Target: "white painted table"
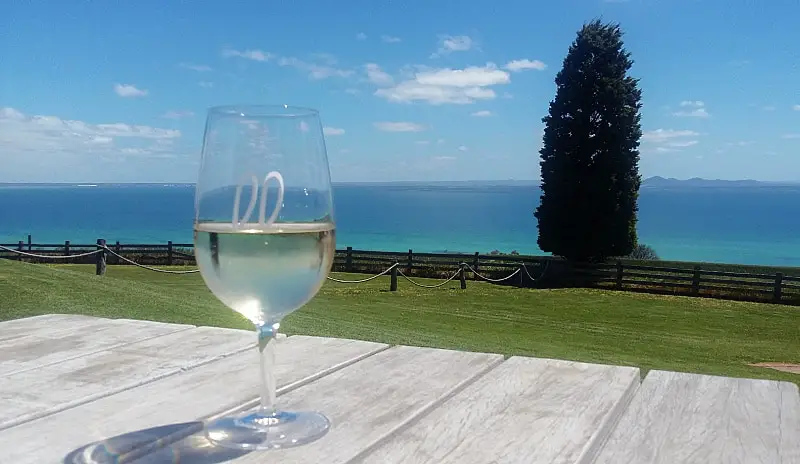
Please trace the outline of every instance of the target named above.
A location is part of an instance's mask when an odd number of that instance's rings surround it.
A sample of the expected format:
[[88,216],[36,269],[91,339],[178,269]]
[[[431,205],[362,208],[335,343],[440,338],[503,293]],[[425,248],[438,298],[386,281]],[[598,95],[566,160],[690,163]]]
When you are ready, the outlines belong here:
[[350,340],[297,336],[280,339],[277,349],[280,406],[318,409],[332,419],[332,431],[315,443],[287,450],[245,453],[214,448],[203,438],[202,421],[226,411],[255,404],[258,386],[254,334],[247,331],[78,316],[48,315],[0,323],[0,463],[21,464],[119,462],[152,463],[480,463],[703,463],[800,463],[800,396],[795,384],[653,371],[640,383],[639,369],[552,360],[401,346]]

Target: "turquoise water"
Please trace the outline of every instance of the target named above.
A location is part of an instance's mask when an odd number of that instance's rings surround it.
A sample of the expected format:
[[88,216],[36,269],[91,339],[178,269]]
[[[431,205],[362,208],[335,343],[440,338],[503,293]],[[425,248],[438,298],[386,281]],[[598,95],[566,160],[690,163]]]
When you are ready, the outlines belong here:
[[[473,186],[339,185],[334,189],[337,227],[337,247],[394,251],[443,252],[485,253],[494,250],[541,254],[536,245],[537,229],[532,213],[538,202],[539,190],[528,186]],[[770,265],[800,266],[800,187],[738,187],[734,188],[645,188],[641,191],[639,233],[640,241],[652,245],[664,259]],[[0,243],[15,243],[31,234],[35,243],[60,243],[64,241],[92,243],[98,238],[125,243],[163,243],[167,241],[191,243],[194,199],[192,186],[117,185],[92,187],[0,187]]]

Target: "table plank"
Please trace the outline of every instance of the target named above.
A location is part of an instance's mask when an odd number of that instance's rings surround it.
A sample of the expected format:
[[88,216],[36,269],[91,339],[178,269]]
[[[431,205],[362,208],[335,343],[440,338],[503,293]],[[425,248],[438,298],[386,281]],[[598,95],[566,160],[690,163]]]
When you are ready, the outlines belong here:
[[[296,448],[244,454],[229,462],[239,464],[252,464],[265,462],[296,463],[324,462],[332,464],[349,462],[364,450],[383,440],[425,414],[488,370],[502,362],[502,355],[401,346],[396,346],[280,397],[280,406],[290,410],[317,410],[325,414],[332,422],[332,429],[318,441]],[[158,462],[171,456],[192,456],[196,458],[204,452],[214,452],[215,448],[205,448],[209,443],[199,433],[148,456],[143,462]]]
[[38,335],[22,336],[0,342],[0,377],[38,368],[81,357],[92,353],[159,336],[192,328],[192,325],[169,324],[138,320],[116,319],[99,319],[97,324],[84,325],[84,321],[78,319],[78,324],[72,326],[69,320],[59,325],[57,330],[52,333],[43,332]]
[[372,453],[366,453],[353,462],[441,464],[450,463],[569,463],[590,462],[631,400],[639,384],[639,369],[546,359],[512,357],[416,423],[378,447]]
[[0,430],[27,421],[53,413],[161,378],[224,356],[228,356],[250,348],[255,352],[255,333],[241,330],[199,327],[129,344],[40,368],[6,376],[0,384]]
[[633,401],[600,454],[597,463],[621,464],[626,463],[700,464],[715,463],[800,463],[800,397],[797,386],[791,383],[660,371],[650,371]]
[[80,327],[82,328],[94,325],[102,325],[107,319],[81,315],[63,314],[49,314],[9,320],[0,322],[0,342],[24,336],[37,335],[45,334],[51,336],[55,333]]
[[[61,463],[69,453],[92,442],[123,434],[161,425],[177,425],[197,420],[237,406],[243,402],[257,397],[259,384],[256,349],[236,354],[141,386],[99,399],[59,413],[0,431],[0,443],[24,443],[24,446],[0,446],[0,463],[30,464]],[[276,372],[281,392],[285,392],[387,348],[385,344],[359,341],[300,336],[293,336],[278,341],[276,348]],[[179,462],[197,462],[190,460],[183,460]]]

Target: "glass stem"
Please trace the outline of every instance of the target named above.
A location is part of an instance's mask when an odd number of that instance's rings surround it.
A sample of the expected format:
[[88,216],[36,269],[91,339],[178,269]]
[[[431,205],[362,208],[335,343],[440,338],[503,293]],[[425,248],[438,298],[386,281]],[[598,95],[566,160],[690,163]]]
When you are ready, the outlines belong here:
[[257,327],[258,345],[260,361],[261,383],[260,413],[269,416],[275,415],[277,411],[276,406],[276,379],[274,370],[275,358],[275,345],[277,342],[277,335],[280,324],[277,323],[273,324],[264,324]]

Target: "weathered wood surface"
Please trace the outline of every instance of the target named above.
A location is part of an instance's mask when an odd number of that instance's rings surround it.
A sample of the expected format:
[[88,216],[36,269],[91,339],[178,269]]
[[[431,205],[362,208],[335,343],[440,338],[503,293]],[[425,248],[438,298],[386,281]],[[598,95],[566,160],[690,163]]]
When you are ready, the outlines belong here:
[[[439,406],[441,402],[479,375],[501,362],[504,358],[500,355],[397,346],[384,351],[281,397],[280,405],[289,410],[318,410],[330,418],[333,424],[331,431],[319,440],[305,446],[284,450],[270,451],[269,461],[284,463],[346,463],[374,444],[387,438],[416,419]],[[180,455],[200,439],[203,435],[194,435],[163,451],[164,456]],[[230,461],[239,464],[253,464],[265,462],[262,453],[254,452]]]
[[[390,463],[572,463],[579,464],[600,463],[800,463],[800,395],[795,384],[651,371],[640,387],[637,368],[518,357],[505,360],[500,355],[397,346],[362,341],[296,336],[280,339],[276,345],[279,405],[288,409],[318,409],[332,419],[332,430],[317,442],[293,449],[247,453],[214,448],[203,436],[203,420],[256,405],[259,381],[254,335],[248,331],[56,315],[0,323],[0,347],[12,347],[16,355],[0,352],[0,423],[0,464],[120,462],[153,463],[189,462],[254,464],[263,462]],[[22,347],[33,347],[33,353],[21,352]]]
[[[16,446],[0,446],[0,463],[38,464],[49,463],[61,463],[68,454],[94,442],[129,433],[140,439],[144,434],[149,441],[162,435],[135,432],[163,425],[170,432],[192,431],[198,420],[239,406],[258,397],[258,375],[257,354],[255,349],[243,352],[146,384],[35,420],[0,431],[0,444],[20,444]],[[290,390],[387,347],[382,344],[348,340],[293,336],[279,341],[276,347],[276,374],[282,391]],[[116,450],[126,450],[131,443],[127,438],[123,438]],[[178,462],[195,462],[185,455]],[[216,450],[200,450],[197,452],[213,454]],[[160,462],[148,457],[141,462]],[[327,392],[332,396],[338,392]]]
[[664,464],[683,463],[690,464],[726,463],[759,464],[800,464],[800,396],[794,383],[721,377],[660,371],[651,371],[598,458],[597,464],[637,464],[641,463]]
[[[45,317],[35,321],[32,335],[20,336],[19,325],[15,328],[11,321],[0,323],[0,338],[5,338],[0,344],[0,379],[11,374],[40,368],[124,345],[183,330],[192,329],[191,325],[167,324],[147,321],[116,319],[100,319],[95,323],[87,323],[84,316],[59,316],[55,322]],[[71,325],[74,317],[77,325]],[[6,323],[11,327],[6,329]]]
[[5,376],[0,384],[0,429],[65,409],[155,380],[207,362],[255,347],[256,334],[238,330],[201,327],[167,334],[163,336],[94,353],[67,361]]
[[443,404],[420,421],[392,438],[372,453],[364,455],[358,462],[441,464],[450,463],[569,463],[590,462],[631,400],[639,384],[639,368],[607,366],[543,359],[513,357]]

